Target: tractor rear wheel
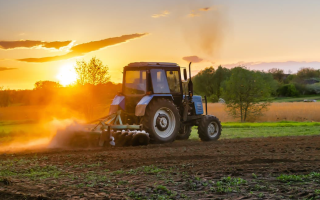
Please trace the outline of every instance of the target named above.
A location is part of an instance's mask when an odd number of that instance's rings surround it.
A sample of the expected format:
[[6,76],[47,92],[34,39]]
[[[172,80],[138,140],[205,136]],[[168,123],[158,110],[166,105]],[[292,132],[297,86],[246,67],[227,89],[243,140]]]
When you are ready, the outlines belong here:
[[150,138],[152,143],[163,143],[170,142],[174,141],[178,133],[180,126],[180,115],[178,110],[174,103],[168,99],[159,98],[157,99],[153,99],[149,104],[146,109],[144,117],[142,119],[143,128],[144,128],[146,132],[150,134]]
[[214,141],[219,139],[222,130],[221,123],[217,117],[210,115],[205,115],[207,116],[203,116],[198,126],[198,134],[201,140],[204,141]]
[[176,139],[179,140],[185,140],[189,139],[190,135],[191,135],[191,131],[192,127],[189,125],[182,125],[180,129]]

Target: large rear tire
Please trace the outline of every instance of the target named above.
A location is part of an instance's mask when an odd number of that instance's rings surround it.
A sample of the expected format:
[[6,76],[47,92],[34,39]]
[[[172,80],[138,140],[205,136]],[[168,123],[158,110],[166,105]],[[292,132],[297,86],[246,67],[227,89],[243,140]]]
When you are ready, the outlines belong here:
[[210,115],[205,115],[207,116],[203,116],[198,126],[198,134],[201,140],[204,141],[215,141],[219,139],[222,131],[221,123],[217,117]]
[[146,132],[150,134],[150,141],[153,143],[165,143],[174,141],[178,133],[180,126],[180,115],[178,110],[174,103],[168,99],[160,98],[156,98],[151,101],[147,107],[145,113],[144,117],[142,119],[143,128],[144,128]]
[[182,125],[180,129],[176,139],[179,140],[185,140],[189,139],[190,135],[191,135],[192,127],[189,125]]

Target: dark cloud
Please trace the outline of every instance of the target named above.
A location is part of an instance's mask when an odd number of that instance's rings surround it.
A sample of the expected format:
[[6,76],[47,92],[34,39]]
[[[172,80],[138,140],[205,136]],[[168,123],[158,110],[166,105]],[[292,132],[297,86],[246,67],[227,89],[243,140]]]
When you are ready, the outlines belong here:
[[212,9],[209,7],[204,7],[206,8],[201,8],[198,10],[203,11],[208,11]]
[[13,70],[18,68],[12,68],[4,67],[0,67],[0,72],[2,71]]
[[26,40],[23,40],[19,41],[0,41],[0,49],[6,49],[25,48],[31,48],[36,47],[49,48],[53,48],[58,49],[62,47],[64,47],[70,44],[73,41],[60,41],[46,42],[42,41]]
[[185,56],[187,57],[183,57],[182,59],[189,62],[198,63],[203,61],[203,59],[198,57],[199,56]]
[[102,40],[98,41],[94,41],[77,45],[72,47],[69,51],[72,51],[64,55],[58,56],[49,57],[37,58],[31,58],[19,59],[19,61],[32,62],[46,62],[62,60],[71,58],[84,55],[85,54],[94,51],[98,50],[105,47],[114,45],[125,42],[129,40],[141,37],[147,35],[147,33],[140,34],[136,33],[137,34],[125,35],[118,37],[109,38]]
[[220,6],[213,6],[209,7],[206,7],[195,10],[192,10],[190,14],[189,13],[189,17],[196,17],[201,16],[200,12],[204,12],[209,11],[211,10],[216,11],[218,10]]

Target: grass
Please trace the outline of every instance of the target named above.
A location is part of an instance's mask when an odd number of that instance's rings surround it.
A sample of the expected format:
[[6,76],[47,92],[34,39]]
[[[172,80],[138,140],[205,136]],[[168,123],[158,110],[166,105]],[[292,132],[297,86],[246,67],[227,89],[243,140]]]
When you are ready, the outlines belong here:
[[244,123],[234,122],[228,122],[222,123],[223,128],[242,128],[267,127],[299,127],[310,126],[308,127],[315,126],[320,126],[320,122],[305,122],[287,121],[281,121],[279,122],[248,122]]
[[[222,123],[222,134],[220,138],[223,139],[249,138],[260,137],[272,137],[295,136],[303,136],[320,135],[319,127],[320,123],[318,122],[299,122],[283,121],[281,122],[245,123],[232,122]],[[197,127],[193,127],[190,139],[197,139],[198,141]]]
[[[298,136],[319,135],[320,131],[319,130],[320,122],[310,122],[282,121],[277,122],[248,122],[244,123],[234,122],[226,122],[222,123],[223,130],[222,132],[221,139],[249,138],[256,137],[270,137],[293,136]],[[0,126],[0,143],[3,142],[10,141],[12,135],[10,134],[14,133],[13,136],[17,134],[17,132],[25,130],[37,131],[37,124],[27,123],[12,125],[8,121],[7,125]],[[197,127],[193,127],[190,139],[197,139],[198,141]],[[144,170],[146,172],[153,173],[157,173],[157,169],[154,169],[146,167]],[[99,166],[99,162],[96,166],[94,163],[91,167]],[[116,173],[120,173],[122,172],[114,172]],[[5,121],[2,122],[4,125]],[[132,171],[131,173],[136,173]]]
[[8,132],[25,131],[39,131],[37,125],[33,123],[16,123],[10,124],[3,122],[1,123],[0,124],[0,134],[8,133]]

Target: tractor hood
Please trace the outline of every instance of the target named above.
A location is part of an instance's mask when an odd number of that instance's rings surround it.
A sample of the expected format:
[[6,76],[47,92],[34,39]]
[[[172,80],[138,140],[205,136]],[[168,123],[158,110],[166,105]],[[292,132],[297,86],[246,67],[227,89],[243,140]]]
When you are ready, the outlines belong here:
[[[134,114],[136,116],[144,116],[147,105],[150,103],[153,98],[157,98],[162,97],[174,99],[173,98],[171,94],[154,94],[152,95],[146,95],[138,99],[138,101],[132,101],[135,100],[130,98],[132,97],[127,97],[119,95],[115,96],[110,106],[109,114],[113,114],[120,110]],[[129,106],[125,104],[130,104],[130,107],[134,107],[134,111],[133,112],[129,109],[125,109]]]

